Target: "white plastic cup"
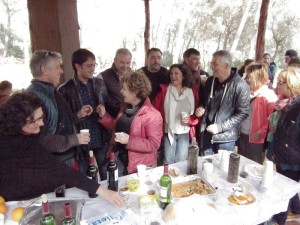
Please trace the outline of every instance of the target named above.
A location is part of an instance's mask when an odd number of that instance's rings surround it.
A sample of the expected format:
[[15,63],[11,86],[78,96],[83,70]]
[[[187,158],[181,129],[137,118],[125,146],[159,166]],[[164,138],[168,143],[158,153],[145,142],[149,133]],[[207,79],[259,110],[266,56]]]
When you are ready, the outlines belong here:
[[274,176],[273,169],[273,162],[271,161],[265,161],[264,166],[263,174],[261,182],[261,186],[264,188],[269,189],[271,189],[273,185],[273,180]]
[[140,164],[138,165],[137,166],[138,176],[140,181],[141,181],[142,184],[145,180],[146,174],[146,165]]
[[225,171],[223,172],[228,172],[229,164],[230,152],[226,150],[219,150],[218,153],[219,153],[221,158],[220,159],[220,170]]
[[189,116],[189,113],[187,112],[181,112],[181,119],[185,119],[184,118]]
[[210,181],[213,175],[213,163],[208,162],[204,162],[203,165],[203,177],[206,181]]
[[117,139],[124,136],[124,133],[122,132],[116,132],[115,135]]
[[89,133],[89,129],[82,129],[81,128],[80,133]]
[[4,214],[0,214],[0,225],[4,225]]

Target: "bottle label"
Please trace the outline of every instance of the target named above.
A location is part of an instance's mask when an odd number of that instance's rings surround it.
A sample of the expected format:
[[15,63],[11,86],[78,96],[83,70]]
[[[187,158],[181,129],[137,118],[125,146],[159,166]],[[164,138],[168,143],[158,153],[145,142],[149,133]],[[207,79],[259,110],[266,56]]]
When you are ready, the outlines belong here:
[[115,181],[118,181],[118,169],[116,169],[115,172],[114,176],[115,174]]
[[163,198],[167,198],[168,191],[168,187],[164,187],[160,186],[160,196]]

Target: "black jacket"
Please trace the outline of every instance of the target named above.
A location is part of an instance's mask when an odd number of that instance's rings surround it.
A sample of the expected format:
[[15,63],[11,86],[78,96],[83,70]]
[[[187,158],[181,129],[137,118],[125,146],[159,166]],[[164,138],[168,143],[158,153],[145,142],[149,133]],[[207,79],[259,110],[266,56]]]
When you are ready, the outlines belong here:
[[108,95],[108,99],[105,105],[106,111],[115,118],[116,118],[121,109],[121,105],[123,102],[123,97],[121,93],[120,94],[121,86],[120,77],[114,64],[113,63],[112,67],[102,72],[97,76],[102,79],[103,79],[104,82],[107,90]]
[[[73,78],[67,81],[60,86],[58,90],[65,100],[70,106],[73,112],[74,113],[78,112],[81,108],[83,106],[82,99],[80,93],[80,85],[79,81],[75,75]],[[96,102],[96,105],[102,104],[103,106],[108,100],[107,91],[103,80],[99,78],[94,77],[92,80],[93,84],[93,94],[95,98]],[[110,135],[108,131],[103,127],[102,127],[99,122],[99,126],[102,132],[102,139],[103,143],[108,142],[106,141],[110,139]],[[77,132],[78,132],[82,129],[86,128],[83,119],[76,124],[77,128]]]
[[[230,79],[226,82],[224,90],[224,94],[223,99],[217,110],[214,119],[214,124],[217,124],[219,132],[212,137],[212,143],[223,143],[235,141],[239,138],[239,127],[241,123],[247,118],[249,112],[250,100],[250,92],[249,87],[245,81],[232,69],[232,74]],[[215,78],[212,76],[207,79],[204,90],[204,98],[205,102],[204,109],[205,107],[205,112],[201,120],[200,130],[199,134],[203,133],[207,126],[208,106],[210,102],[210,96],[212,84]]]
[[89,179],[84,175],[60,162],[52,155],[36,140],[32,136],[14,135],[7,135],[0,133],[0,194],[8,201],[12,201],[29,199],[37,197],[44,193],[54,192],[54,189],[64,184],[68,187],[76,187],[91,193],[95,193],[100,185]]
[[274,135],[274,161],[277,165],[281,164],[294,165],[300,165],[300,96],[298,96],[289,103],[283,110],[277,126],[276,131]]

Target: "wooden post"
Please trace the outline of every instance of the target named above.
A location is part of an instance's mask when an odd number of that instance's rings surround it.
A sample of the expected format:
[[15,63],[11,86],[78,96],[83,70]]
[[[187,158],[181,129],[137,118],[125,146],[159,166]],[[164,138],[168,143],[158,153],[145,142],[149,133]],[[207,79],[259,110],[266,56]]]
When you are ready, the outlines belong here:
[[268,9],[270,0],[262,0],[259,22],[257,36],[256,47],[255,60],[257,61],[261,61],[264,52],[265,46],[265,36],[266,28],[268,13]]
[[149,41],[150,37],[150,11],[149,0],[144,0],[145,8],[145,24],[144,37],[144,41],[145,57],[145,64],[146,66],[147,51],[149,50],[150,46],[150,39]]
[[77,5],[76,0],[27,0],[29,15],[29,20],[31,41],[32,53],[36,50],[47,50],[60,52],[63,57],[63,67],[64,73],[61,79],[61,82],[65,81],[73,76],[73,70],[71,64],[71,54],[80,47],[79,36],[79,28],[77,12]]

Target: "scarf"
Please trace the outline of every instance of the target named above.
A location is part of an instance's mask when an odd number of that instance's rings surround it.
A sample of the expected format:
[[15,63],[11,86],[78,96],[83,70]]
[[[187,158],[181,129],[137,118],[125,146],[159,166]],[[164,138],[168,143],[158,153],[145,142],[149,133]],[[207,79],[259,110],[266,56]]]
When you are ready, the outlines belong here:
[[164,103],[165,121],[167,125],[168,129],[168,137],[171,145],[173,144],[174,138],[175,118],[175,111],[177,103],[177,101],[180,101],[187,98],[188,102],[190,103],[191,109],[190,115],[194,113],[194,96],[191,88],[183,88],[181,93],[180,95],[174,86],[170,84],[167,89],[167,90]]

